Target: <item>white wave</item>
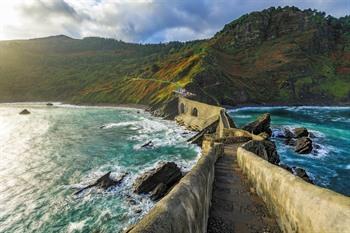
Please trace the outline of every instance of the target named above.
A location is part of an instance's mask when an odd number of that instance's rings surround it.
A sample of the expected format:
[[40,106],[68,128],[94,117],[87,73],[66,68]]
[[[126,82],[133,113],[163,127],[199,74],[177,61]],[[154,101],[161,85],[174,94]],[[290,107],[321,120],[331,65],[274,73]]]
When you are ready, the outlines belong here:
[[67,232],[69,233],[76,232],[76,231],[80,232],[82,231],[84,226],[85,226],[85,222],[88,220],[82,220],[84,221],[75,222],[71,222],[68,226]]
[[134,126],[139,123],[137,122],[139,121],[127,121],[127,122],[111,123],[110,123],[103,125],[104,130],[105,129],[108,129],[117,127],[130,126]]
[[350,164],[349,164],[345,166],[345,169],[350,170]]

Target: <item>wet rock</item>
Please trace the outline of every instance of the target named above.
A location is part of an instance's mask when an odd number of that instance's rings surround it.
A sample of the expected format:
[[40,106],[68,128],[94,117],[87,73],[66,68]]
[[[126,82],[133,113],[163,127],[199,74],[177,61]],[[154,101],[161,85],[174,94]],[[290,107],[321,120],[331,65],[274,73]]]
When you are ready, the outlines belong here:
[[285,139],[286,138],[293,138],[295,136],[288,128],[284,128],[283,131]]
[[247,150],[255,154],[273,164],[278,164],[280,160],[277,152],[275,143],[267,140],[262,141],[258,141],[252,140],[243,145],[242,147]]
[[242,127],[242,129],[254,134],[257,135],[264,132],[271,136],[272,132],[270,128],[270,124],[271,120],[270,115],[269,113],[266,113],[257,118],[257,120],[246,125]]
[[309,183],[313,184],[313,182],[310,177],[309,177],[304,169],[300,168],[294,168],[294,174],[299,177],[303,179],[305,181]]
[[113,180],[110,176],[111,172],[109,172],[107,173],[98,179],[97,180],[96,182],[81,189],[75,193],[74,194],[74,195],[78,195],[79,194],[85,190],[93,187],[97,187],[105,189],[107,189],[110,187],[115,186],[120,184],[127,174],[126,172],[122,177],[117,180]]
[[309,177],[304,169],[296,167],[289,167],[288,165],[284,164],[280,164],[279,166],[284,169],[288,171],[294,175],[299,177],[303,179],[305,181],[309,183],[314,184],[313,180]]
[[141,146],[141,148],[153,148],[153,146],[154,146],[152,141],[150,141]]
[[308,137],[309,135],[309,133],[307,129],[303,127],[299,128],[295,128],[294,131],[293,129],[294,135],[295,138]]
[[284,144],[290,146],[295,146],[296,144],[296,140],[292,138],[287,138],[284,140]]
[[297,139],[295,147],[295,152],[299,153],[300,154],[306,154],[311,153],[311,152],[313,148],[312,141],[311,139],[306,137],[302,137],[302,138]]
[[18,114],[22,115],[26,115],[31,114],[29,110],[25,109],[23,110]]
[[[145,193],[145,194],[149,193],[154,190],[157,186],[163,183],[167,188],[168,189],[172,187],[175,184],[182,178],[182,174],[180,168],[173,162],[168,162],[164,164],[162,164],[155,169],[153,169],[147,172],[138,178],[136,180],[133,186],[134,186],[134,192],[138,194],[140,194]],[[158,192],[162,191],[161,190],[161,187],[158,188]]]
[[293,169],[287,165],[285,164],[280,164],[279,166],[284,169],[290,172],[291,173],[293,173]]
[[158,184],[154,190],[149,194],[151,194],[150,198],[154,201],[156,201],[160,199],[165,196],[168,191],[168,186],[163,183],[159,183],[161,184]]
[[45,105],[49,106],[53,106],[53,103],[48,103]]

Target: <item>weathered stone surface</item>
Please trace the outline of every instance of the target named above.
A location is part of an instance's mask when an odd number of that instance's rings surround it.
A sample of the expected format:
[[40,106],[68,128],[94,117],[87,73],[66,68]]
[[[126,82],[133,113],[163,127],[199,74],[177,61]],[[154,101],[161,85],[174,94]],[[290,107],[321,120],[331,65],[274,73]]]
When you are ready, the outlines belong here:
[[264,132],[268,134],[269,136],[272,133],[270,127],[271,118],[269,113],[264,113],[266,114],[261,115],[257,120],[246,125],[242,127],[242,129],[254,134],[257,135]]
[[254,153],[264,159],[273,164],[278,164],[280,160],[277,152],[275,143],[267,140],[262,141],[258,141],[252,140],[243,145],[242,147],[247,150],[253,153]]
[[162,183],[166,185],[168,188],[172,186],[176,183],[182,178],[182,174],[180,168],[173,162],[168,162],[166,163],[161,165],[155,169],[153,169],[147,172],[143,175],[141,177],[137,178],[134,184],[134,192],[138,194],[144,193],[148,193],[155,189],[158,185]]
[[200,233],[207,231],[209,208],[211,201],[215,169],[214,165],[218,157],[223,155],[223,145],[215,143],[206,150],[205,151],[196,164],[186,176],[163,198],[135,225],[127,230],[126,232],[135,233],[183,233],[187,232]]
[[307,129],[303,127],[299,127],[301,128],[296,128],[292,131],[294,131],[294,136],[295,138],[308,137],[309,135],[309,133]]
[[350,201],[349,197],[342,195],[331,190],[319,187],[308,183],[294,177],[288,172],[278,167],[261,160],[257,156],[243,148],[238,148],[237,159],[239,165],[243,172],[256,189],[259,195],[265,202],[267,206],[271,207],[271,211],[276,217],[282,232],[298,232],[316,233],[325,232],[339,233],[348,232],[350,224]]
[[22,115],[26,115],[31,114],[29,110],[25,109],[23,110],[18,114]]
[[295,147],[295,152],[299,153],[300,154],[307,154],[311,152],[313,148],[312,141],[311,139],[306,137],[302,137],[302,138],[297,139]]

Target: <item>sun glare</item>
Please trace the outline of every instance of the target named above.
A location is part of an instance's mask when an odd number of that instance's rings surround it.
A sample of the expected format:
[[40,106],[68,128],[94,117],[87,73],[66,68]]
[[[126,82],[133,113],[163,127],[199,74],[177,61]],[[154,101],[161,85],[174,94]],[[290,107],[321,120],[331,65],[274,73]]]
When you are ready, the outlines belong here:
[[4,1],[0,1],[0,40],[10,39],[11,35],[7,34],[11,31],[11,27],[13,29],[21,24],[19,14],[16,10],[16,8],[17,4],[21,2],[20,0],[2,0]]

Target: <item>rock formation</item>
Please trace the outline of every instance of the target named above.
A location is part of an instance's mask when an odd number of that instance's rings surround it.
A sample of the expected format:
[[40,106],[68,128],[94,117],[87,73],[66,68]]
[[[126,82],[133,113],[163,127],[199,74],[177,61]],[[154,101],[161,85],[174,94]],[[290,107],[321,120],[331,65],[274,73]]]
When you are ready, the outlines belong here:
[[314,184],[313,180],[309,177],[304,169],[297,167],[289,167],[288,165],[282,164],[279,166],[281,167],[293,174],[301,178],[305,181],[309,183]]
[[122,177],[117,180],[113,180],[110,176],[111,172],[108,172],[97,180],[96,182],[81,189],[75,193],[74,194],[74,195],[78,195],[79,194],[85,190],[94,187],[98,187],[106,190],[107,189],[110,187],[120,184],[127,174],[126,172]]
[[299,153],[300,154],[307,154],[311,152],[313,148],[312,141],[310,138],[306,137],[302,137],[302,138],[297,139],[295,147],[295,152]]
[[134,184],[134,192],[138,194],[146,194],[151,193],[152,200],[158,200],[164,196],[174,184],[175,184],[182,178],[182,174],[180,168],[173,162],[168,162],[161,165],[156,168],[149,171],[144,174],[138,178],[136,180]]
[[271,120],[270,115],[269,113],[266,113],[257,118],[257,120],[246,125],[242,127],[242,129],[254,134],[257,135],[264,132],[268,134],[269,135],[271,135],[272,132],[270,128],[270,124]]
[[309,135],[309,133],[307,129],[303,127],[299,128],[295,128],[294,131],[293,129],[294,135],[295,138],[308,137]]
[[277,152],[275,143],[268,140],[260,141],[251,140],[243,145],[242,147],[247,150],[255,154],[273,164],[278,164],[280,161],[279,156]]
[[29,110],[25,109],[23,110],[18,114],[22,115],[26,115],[31,114]]

